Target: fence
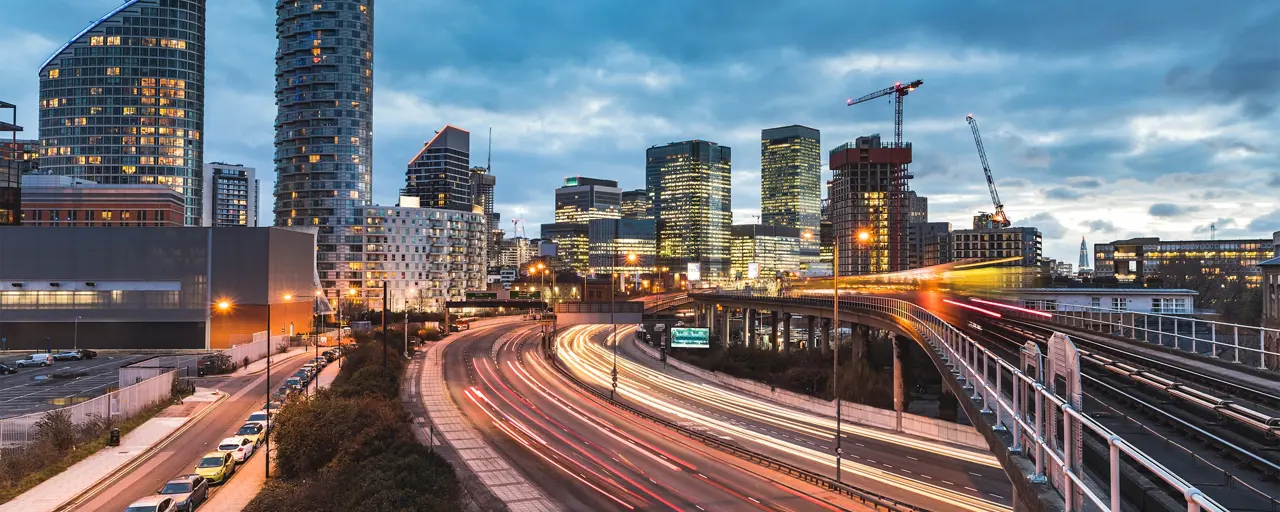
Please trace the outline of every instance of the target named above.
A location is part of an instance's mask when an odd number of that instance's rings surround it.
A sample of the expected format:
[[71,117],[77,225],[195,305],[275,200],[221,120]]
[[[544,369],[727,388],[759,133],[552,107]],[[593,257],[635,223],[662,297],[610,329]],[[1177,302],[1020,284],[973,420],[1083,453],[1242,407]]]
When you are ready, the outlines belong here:
[[[68,412],[73,423],[81,425],[97,417],[110,417],[119,422],[132,417],[150,406],[166,400],[171,396],[173,380],[178,377],[178,371],[170,371],[148,379],[75,405],[54,410],[63,410]],[[0,420],[0,449],[21,447],[35,439],[35,425],[51,411],[44,411]]]

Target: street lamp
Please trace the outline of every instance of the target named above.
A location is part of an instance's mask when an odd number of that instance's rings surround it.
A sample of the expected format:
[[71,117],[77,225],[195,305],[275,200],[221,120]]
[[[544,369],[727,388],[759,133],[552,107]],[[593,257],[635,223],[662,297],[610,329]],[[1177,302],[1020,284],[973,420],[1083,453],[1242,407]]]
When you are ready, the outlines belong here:
[[[838,290],[839,267],[838,248],[838,236],[834,236],[833,247],[833,321],[834,340],[832,353],[833,360],[832,390],[836,405],[835,457],[836,461],[835,472],[836,480],[840,482],[841,474],[842,437],[841,428],[841,400],[839,395],[838,374],[838,356],[840,337]],[[856,234],[857,242],[860,245],[868,241],[871,234],[865,230],[861,230]]]

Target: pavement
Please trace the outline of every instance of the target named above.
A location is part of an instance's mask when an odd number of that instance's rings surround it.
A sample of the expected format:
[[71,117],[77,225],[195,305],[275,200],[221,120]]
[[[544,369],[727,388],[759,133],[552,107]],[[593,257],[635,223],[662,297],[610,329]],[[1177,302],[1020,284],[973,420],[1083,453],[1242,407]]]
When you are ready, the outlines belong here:
[[122,437],[120,447],[107,447],[68,468],[68,469],[8,502],[0,506],[0,512],[52,511],[87,491],[96,484],[135,463],[142,456],[192,422],[201,418],[224,401],[227,395],[212,389],[197,388],[196,393],[184,399],[182,403],[171,406]]

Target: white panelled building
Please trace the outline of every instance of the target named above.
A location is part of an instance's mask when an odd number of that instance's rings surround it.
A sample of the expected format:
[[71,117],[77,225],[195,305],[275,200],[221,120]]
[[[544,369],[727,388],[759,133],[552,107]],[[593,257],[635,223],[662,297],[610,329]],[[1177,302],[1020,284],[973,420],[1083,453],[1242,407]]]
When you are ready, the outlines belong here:
[[488,231],[484,214],[455,210],[418,207],[418,198],[401,197],[399,207],[365,207],[365,258],[367,287],[374,288],[381,286],[376,271],[384,271],[387,284],[388,306],[393,311],[411,310],[432,311],[440,310],[445,300],[463,300],[466,291],[484,289],[486,284],[486,261],[485,238]]

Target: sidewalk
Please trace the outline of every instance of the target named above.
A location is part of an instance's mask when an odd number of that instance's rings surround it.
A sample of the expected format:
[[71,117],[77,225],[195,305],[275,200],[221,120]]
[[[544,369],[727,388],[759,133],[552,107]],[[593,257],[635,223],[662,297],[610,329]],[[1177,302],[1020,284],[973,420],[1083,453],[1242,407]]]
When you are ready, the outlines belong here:
[[68,468],[64,471],[1,506],[0,512],[51,511],[99,486],[104,479],[127,472],[120,469],[133,464],[147,453],[193,421],[201,417],[223,401],[226,395],[213,389],[197,388],[195,394],[183,400],[182,404],[172,405],[123,437],[119,447],[107,447]]
[[[244,509],[258,495],[265,483],[265,468],[262,459],[263,455],[255,453],[250,459],[237,468],[234,476],[225,484],[216,490],[208,501],[198,508],[204,512],[237,512]],[[339,366],[336,360],[323,369],[317,377],[318,385],[322,388],[328,388],[336,378],[339,372]],[[274,470],[275,463],[274,456],[276,452],[272,450],[272,466]],[[317,384],[311,384],[312,388]]]
[[[256,375],[265,371],[267,364],[267,360],[265,357],[256,361],[252,362],[247,366],[238,369],[234,372],[225,375],[225,377],[239,377],[249,375]],[[315,349],[311,347],[295,347],[283,353],[277,354],[271,355],[271,363],[279,363],[305,353],[310,353]],[[219,376],[210,376],[214,378]]]

